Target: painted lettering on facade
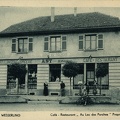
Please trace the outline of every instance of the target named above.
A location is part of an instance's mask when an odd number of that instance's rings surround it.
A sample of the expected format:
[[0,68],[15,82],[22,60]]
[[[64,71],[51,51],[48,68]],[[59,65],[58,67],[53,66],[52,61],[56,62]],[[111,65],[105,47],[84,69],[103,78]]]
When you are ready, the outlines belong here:
[[52,61],[52,59],[50,57],[49,59],[45,58],[47,59],[42,59],[42,63],[51,63]]
[[118,57],[107,57],[103,58],[84,58],[83,61],[84,63],[91,62],[117,62],[118,61]]
[[32,60],[0,60],[0,64],[10,64],[18,62],[21,64],[32,64]]

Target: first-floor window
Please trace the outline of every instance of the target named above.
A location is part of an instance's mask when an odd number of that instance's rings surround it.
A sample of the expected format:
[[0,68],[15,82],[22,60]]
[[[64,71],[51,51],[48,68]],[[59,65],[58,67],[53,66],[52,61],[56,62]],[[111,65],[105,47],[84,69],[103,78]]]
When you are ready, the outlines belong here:
[[61,64],[50,64],[49,66],[50,78],[50,82],[60,82],[61,80]]
[[30,64],[32,65],[28,65],[28,88],[31,89],[37,89],[37,65],[35,64]]
[[78,63],[79,67],[79,70],[78,75],[74,78],[73,85],[73,89],[79,89],[78,81],[79,82],[80,80],[83,84],[84,78],[84,64],[80,63]]
[[[17,87],[21,89],[25,89],[25,75],[20,76],[18,79],[18,86],[16,86],[17,84],[17,79],[11,74],[13,73],[10,73],[9,69],[10,65],[8,65],[7,68],[7,89],[13,89]],[[25,65],[23,64],[21,65],[25,67]]]

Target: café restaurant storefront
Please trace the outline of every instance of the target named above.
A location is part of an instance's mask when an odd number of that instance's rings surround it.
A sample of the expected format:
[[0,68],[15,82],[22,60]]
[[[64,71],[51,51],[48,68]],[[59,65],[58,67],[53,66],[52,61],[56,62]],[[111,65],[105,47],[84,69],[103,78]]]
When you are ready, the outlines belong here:
[[[0,62],[0,92],[2,95],[3,91],[7,91],[7,94],[26,94],[39,95],[43,95],[43,86],[44,82],[48,82],[48,85],[49,95],[60,95],[60,82],[62,81],[65,83],[66,87],[66,95],[70,94],[69,93],[70,85],[69,78],[63,76],[61,69],[63,65],[64,65],[66,61],[72,61],[77,62],[80,66],[81,69],[79,73],[72,82],[72,91],[73,95],[75,95],[79,93],[78,81],[82,81],[83,84],[88,84],[92,86],[95,80],[99,85],[100,81],[100,80],[96,78],[95,73],[97,66],[98,63],[105,64],[108,68],[108,74],[103,78],[102,79],[102,84],[101,82],[102,88],[102,92],[105,94],[109,90],[113,88],[113,87],[117,87],[120,88],[120,56],[97,57],[92,57],[91,55],[88,57],[84,57],[64,58],[40,58],[26,59],[22,58],[18,60],[16,59],[9,59],[5,60],[1,59]],[[8,71],[9,64],[14,63],[14,62],[18,62],[25,65],[27,69],[27,74],[19,81],[22,81],[18,84],[16,80],[10,77],[7,71]],[[17,91],[17,87],[18,85],[19,86],[19,91]]]

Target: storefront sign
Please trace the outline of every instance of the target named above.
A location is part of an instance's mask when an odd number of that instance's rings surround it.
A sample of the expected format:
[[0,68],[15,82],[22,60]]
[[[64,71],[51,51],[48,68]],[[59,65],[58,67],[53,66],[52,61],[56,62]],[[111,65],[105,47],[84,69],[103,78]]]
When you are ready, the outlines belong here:
[[83,61],[84,63],[91,62],[96,62],[94,63],[101,62],[117,62],[118,61],[118,57],[105,57],[103,58],[84,58]]
[[50,57],[49,59],[45,58],[47,59],[42,59],[42,63],[51,63],[52,61],[52,59]]
[[110,62],[120,62],[120,57],[99,57],[95,58],[71,58],[65,59],[59,58],[55,59],[57,58],[53,59],[55,58],[48,58],[50,59],[46,58],[34,59],[26,59],[14,60],[16,59],[12,60],[0,60],[0,64],[11,64],[17,62],[21,63],[22,64],[42,64],[57,63],[66,63],[68,61],[73,61],[79,63],[95,63]]
[[21,64],[31,64],[32,62],[32,60],[25,60],[21,59],[23,60],[0,60],[0,64],[10,64],[18,62]]

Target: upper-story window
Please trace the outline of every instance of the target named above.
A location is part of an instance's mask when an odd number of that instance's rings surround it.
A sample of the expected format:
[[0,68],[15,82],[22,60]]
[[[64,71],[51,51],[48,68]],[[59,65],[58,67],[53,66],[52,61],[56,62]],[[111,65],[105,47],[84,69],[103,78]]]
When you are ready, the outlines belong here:
[[96,47],[97,37],[96,35],[85,35],[85,49],[88,50],[96,50],[97,46]]
[[25,53],[33,51],[33,38],[29,38],[25,37],[26,38],[16,38],[12,39],[12,52],[21,53]]
[[44,51],[57,52],[66,50],[66,36],[51,36],[49,37],[45,37],[44,40]]
[[80,35],[79,38],[79,50],[89,50],[87,51],[92,50],[103,49],[103,35],[101,34],[96,35],[98,34],[87,34],[89,35],[85,34],[87,35]]

